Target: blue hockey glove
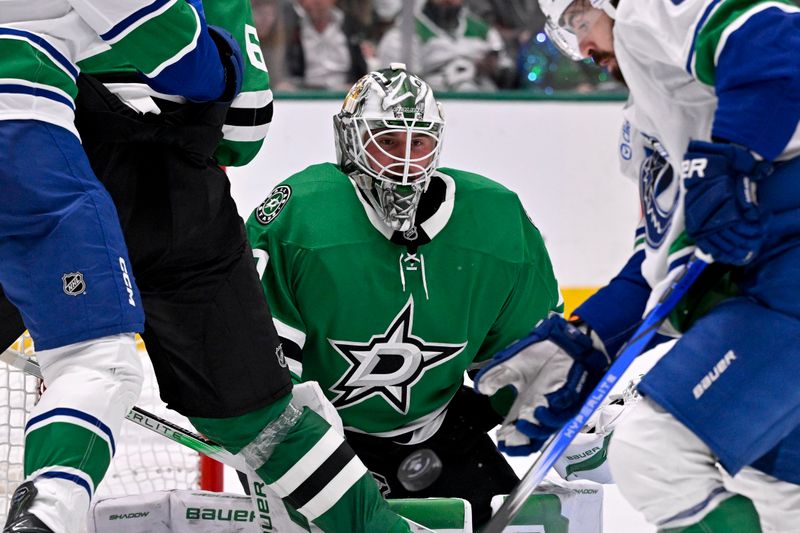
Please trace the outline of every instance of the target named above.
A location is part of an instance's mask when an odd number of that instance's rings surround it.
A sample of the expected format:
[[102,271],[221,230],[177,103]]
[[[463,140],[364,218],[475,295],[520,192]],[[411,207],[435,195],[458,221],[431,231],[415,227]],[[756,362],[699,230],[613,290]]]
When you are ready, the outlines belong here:
[[734,265],[744,265],[753,260],[759,252],[765,238],[765,227],[763,218],[757,203],[756,184],[773,170],[770,163],[757,161],[747,149],[731,144],[691,141],[682,163],[682,174],[686,191],[685,200],[685,218],[686,232],[703,252],[712,256],[716,262]]
[[560,316],[552,316],[539,324],[531,334],[502,350],[474,377],[475,389],[480,393],[490,395],[507,386],[513,387],[518,394],[498,432],[498,449],[510,455],[527,455],[539,450],[550,435],[558,430],[577,413],[588,395],[609,367],[611,362],[600,339],[586,324],[568,322]]
[[208,32],[217,47],[225,73],[225,89],[222,95],[217,99],[221,102],[227,102],[232,101],[241,90],[243,81],[244,71],[243,59],[241,49],[238,43],[232,35],[225,29],[217,26],[209,25]]

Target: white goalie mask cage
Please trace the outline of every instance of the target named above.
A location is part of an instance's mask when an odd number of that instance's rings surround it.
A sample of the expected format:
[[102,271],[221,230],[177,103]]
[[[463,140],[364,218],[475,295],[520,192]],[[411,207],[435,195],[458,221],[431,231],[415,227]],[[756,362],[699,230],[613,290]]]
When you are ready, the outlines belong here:
[[[396,231],[406,231],[412,227],[421,196],[428,186],[432,174],[437,169],[445,122],[441,108],[428,84],[418,77],[406,71],[403,64],[392,64],[388,69],[371,72],[360,79],[347,94],[340,113],[334,116],[334,125],[338,163],[344,172],[352,177],[369,202],[387,226]],[[381,137],[404,133],[402,138],[405,145],[401,156],[382,148]],[[414,147],[414,143],[432,147],[421,153]],[[380,161],[368,148],[379,155]],[[434,142],[424,142],[426,137]]]
[[563,53],[575,61],[586,59],[580,50],[578,33],[581,31],[580,27],[589,28],[596,22],[601,12],[604,12],[613,19],[616,15],[616,9],[611,0],[539,0],[540,7],[546,18],[545,31],[552,42]]

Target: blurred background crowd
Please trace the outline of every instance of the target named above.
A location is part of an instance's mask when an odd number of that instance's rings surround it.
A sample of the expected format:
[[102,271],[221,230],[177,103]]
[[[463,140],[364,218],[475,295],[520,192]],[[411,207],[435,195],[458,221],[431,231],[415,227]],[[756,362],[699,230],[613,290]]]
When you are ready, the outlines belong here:
[[392,62],[402,62],[441,92],[492,92],[500,90],[535,91],[548,94],[558,91],[592,92],[597,91],[619,92],[625,89],[589,61],[576,63],[561,55],[544,32],[544,18],[538,6],[538,0],[252,0],[255,24],[265,61],[269,69],[272,89],[279,91],[308,90],[344,91],[368,71],[383,68]]

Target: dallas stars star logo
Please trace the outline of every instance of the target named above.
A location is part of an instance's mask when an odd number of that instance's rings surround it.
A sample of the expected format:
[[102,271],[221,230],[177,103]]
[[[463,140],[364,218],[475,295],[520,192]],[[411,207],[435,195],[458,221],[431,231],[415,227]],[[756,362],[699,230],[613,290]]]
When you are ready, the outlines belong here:
[[441,344],[429,343],[411,334],[413,319],[413,297],[407,303],[382,335],[373,336],[367,343],[328,340],[334,348],[351,366],[338,382],[330,388],[338,394],[331,402],[338,408],[354,405],[373,396],[381,396],[399,413],[406,414],[409,410],[411,389],[423,376],[426,371],[455,357],[463,350],[467,343],[457,344]]

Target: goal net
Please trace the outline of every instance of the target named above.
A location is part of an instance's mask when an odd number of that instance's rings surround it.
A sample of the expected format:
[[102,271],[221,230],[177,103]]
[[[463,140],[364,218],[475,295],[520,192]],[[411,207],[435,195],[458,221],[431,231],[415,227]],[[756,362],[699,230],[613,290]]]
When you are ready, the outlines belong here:
[[[222,490],[222,468],[220,464],[158,434],[126,420],[123,424],[115,455],[107,475],[97,489],[95,498],[128,495],[171,489],[189,489]],[[23,465],[24,430],[30,411],[37,401],[40,392],[38,379],[0,361],[0,524],[4,524],[11,495],[24,478]],[[167,408],[160,398],[151,362],[145,351],[143,343],[139,340],[138,349],[144,369],[144,383],[141,396],[136,405],[153,414],[188,429],[193,428],[186,418]],[[32,357],[36,357],[31,341],[26,333],[11,348]]]

